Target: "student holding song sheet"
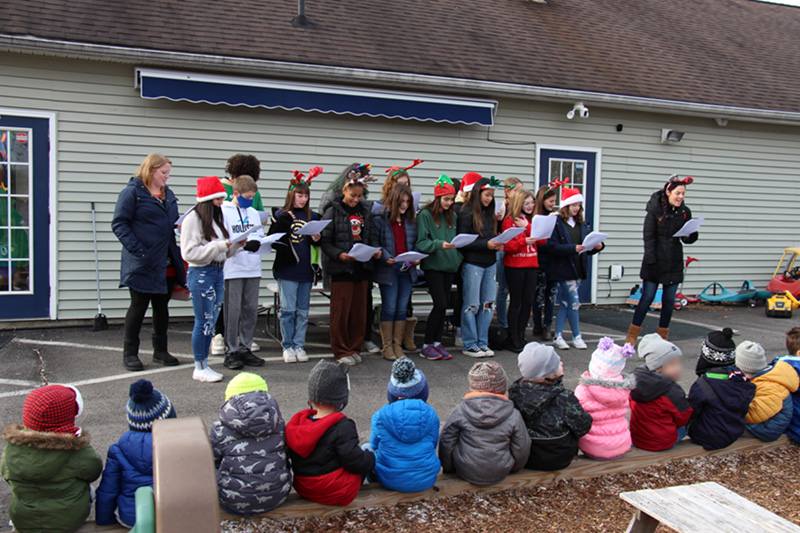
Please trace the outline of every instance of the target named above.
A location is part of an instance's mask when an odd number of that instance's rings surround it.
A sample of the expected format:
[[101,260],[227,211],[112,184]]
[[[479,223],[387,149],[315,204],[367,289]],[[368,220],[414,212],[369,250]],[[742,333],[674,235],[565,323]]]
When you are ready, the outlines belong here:
[[697,231],[683,237],[674,237],[692,217],[691,211],[685,204],[686,187],[693,182],[693,178],[687,176],[682,178],[675,174],[670,177],[663,188],[653,193],[646,206],[643,234],[644,244],[644,254],[640,274],[643,281],[642,293],[627,334],[626,341],[635,345],[636,340],[641,332],[643,321],[651,304],[654,299],[659,285],[663,286],[658,333],[666,341],[678,286],[683,280],[684,267],[682,243],[691,244],[697,241],[699,235]]

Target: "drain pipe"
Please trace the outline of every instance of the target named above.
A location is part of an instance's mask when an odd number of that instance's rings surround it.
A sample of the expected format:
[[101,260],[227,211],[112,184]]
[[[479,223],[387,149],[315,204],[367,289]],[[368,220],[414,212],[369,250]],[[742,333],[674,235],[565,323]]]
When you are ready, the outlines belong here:
[[297,28],[310,28],[314,26],[307,17],[305,13],[305,0],[298,0],[298,9],[297,14],[292,20],[292,25]]

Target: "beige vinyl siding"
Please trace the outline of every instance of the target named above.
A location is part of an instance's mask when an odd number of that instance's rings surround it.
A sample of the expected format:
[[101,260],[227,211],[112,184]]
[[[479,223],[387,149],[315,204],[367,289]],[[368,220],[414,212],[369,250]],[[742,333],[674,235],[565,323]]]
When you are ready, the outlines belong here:
[[[103,309],[110,317],[123,317],[128,301],[127,292],[117,288],[120,246],[109,227],[116,197],[147,152],[159,150],[175,161],[169,184],[179,198],[182,211],[194,203],[194,179],[207,175],[223,175],[226,158],[235,152],[255,153],[262,161],[261,190],[266,206],[282,205],[291,170],[320,165],[326,169],[312,188],[313,208],[327,185],[348,163],[371,162],[382,180],[386,167],[422,158],[426,163],[411,172],[414,188],[423,193],[423,201],[431,196],[431,186],[441,172],[456,178],[471,170],[503,178],[515,174],[533,189],[535,144],[602,149],[599,230],[611,233],[606,251],[598,256],[599,274],[604,277],[611,262],[625,265],[625,279],[613,283],[610,299],[606,280],[598,280],[598,303],[621,303],[637,280],[642,251],[641,230],[645,202],[672,172],[696,177],[686,199],[695,216],[708,216],[699,242],[685,251],[701,260],[690,267],[685,293],[695,293],[714,280],[733,290],[746,278],[763,288],[785,246],[798,245],[800,192],[797,183],[800,160],[800,128],[733,122],[721,128],[712,120],[596,108],[589,101],[590,118],[566,120],[570,105],[502,99],[490,139],[508,144],[487,141],[487,128],[310,113],[277,111],[140,99],[133,85],[133,67],[108,63],[61,60],[0,53],[0,106],[57,112],[58,116],[57,194],[58,210],[57,306],[59,319],[91,318],[95,313],[90,201],[97,202]],[[659,144],[662,126],[687,132],[681,144],[669,146]],[[266,284],[273,279],[266,259],[261,301],[268,299]],[[188,303],[173,303],[173,315],[190,315]],[[372,199],[379,195],[379,185],[374,185]]]

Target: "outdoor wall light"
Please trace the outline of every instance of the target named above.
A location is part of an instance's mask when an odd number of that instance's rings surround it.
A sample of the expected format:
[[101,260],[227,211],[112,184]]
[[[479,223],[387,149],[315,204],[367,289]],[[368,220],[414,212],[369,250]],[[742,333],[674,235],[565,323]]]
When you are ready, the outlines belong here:
[[661,144],[674,144],[680,142],[686,133],[678,130],[664,128],[661,131]]
[[576,115],[580,118],[589,118],[589,109],[585,106],[583,102],[577,102],[574,106],[572,110],[570,110],[565,116],[571,121]]

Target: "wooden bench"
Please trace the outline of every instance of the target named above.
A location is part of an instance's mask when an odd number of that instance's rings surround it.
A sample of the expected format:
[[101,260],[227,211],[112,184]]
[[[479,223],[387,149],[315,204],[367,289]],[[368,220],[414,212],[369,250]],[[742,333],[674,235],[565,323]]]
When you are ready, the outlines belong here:
[[660,523],[680,533],[756,533],[760,532],[781,533],[800,533],[799,527],[733,492],[715,482],[706,482],[658,489],[650,489],[621,493],[620,498],[638,508],[626,532],[631,533],[654,533]]

